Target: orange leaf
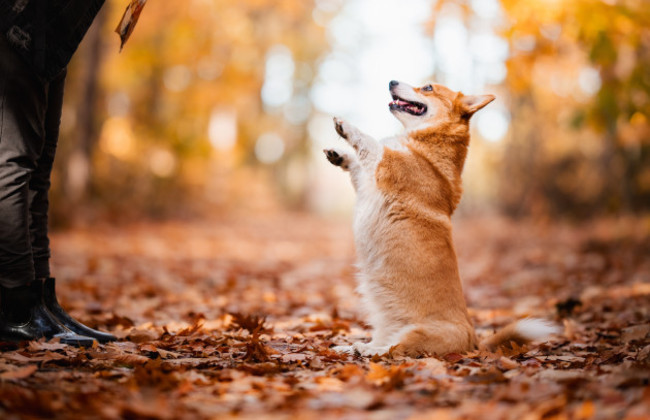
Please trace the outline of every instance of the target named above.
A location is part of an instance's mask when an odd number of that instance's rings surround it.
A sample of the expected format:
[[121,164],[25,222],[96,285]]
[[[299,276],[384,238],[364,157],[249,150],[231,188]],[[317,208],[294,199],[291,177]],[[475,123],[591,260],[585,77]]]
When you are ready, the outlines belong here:
[[370,369],[365,378],[373,382],[382,382],[385,378],[389,377],[390,371],[380,364],[371,362],[369,366]]

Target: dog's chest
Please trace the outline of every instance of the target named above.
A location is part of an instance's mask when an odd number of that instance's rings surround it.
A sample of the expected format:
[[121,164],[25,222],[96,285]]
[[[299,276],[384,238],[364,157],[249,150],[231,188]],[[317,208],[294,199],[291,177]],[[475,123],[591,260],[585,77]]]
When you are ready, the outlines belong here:
[[388,203],[385,194],[379,190],[374,176],[369,176],[360,183],[354,215],[353,229],[357,251],[361,263],[374,265],[379,264],[379,257],[383,252],[386,230],[389,229],[387,212],[388,210]]

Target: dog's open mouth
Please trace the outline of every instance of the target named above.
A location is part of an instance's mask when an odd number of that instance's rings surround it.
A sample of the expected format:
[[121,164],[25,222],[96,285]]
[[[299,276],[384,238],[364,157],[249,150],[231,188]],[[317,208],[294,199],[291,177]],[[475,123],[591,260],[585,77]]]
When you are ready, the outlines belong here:
[[395,95],[392,95],[393,101],[389,103],[390,110],[402,111],[417,116],[423,115],[427,110],[427,106],[424,104],[418,102],[405,100]]

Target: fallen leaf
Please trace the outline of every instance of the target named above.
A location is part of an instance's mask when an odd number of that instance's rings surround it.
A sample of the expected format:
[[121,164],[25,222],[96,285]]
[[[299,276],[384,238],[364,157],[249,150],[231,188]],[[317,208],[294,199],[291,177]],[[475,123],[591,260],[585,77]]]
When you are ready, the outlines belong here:
[[366,380],[376,385],[380,385],[385,389],[390,390],[402,387],[406,378],[412,376],[412,373],[407,371],[403,365],[393,366],[387,368],[378,363],[369,362],[369,371],[366,375]]
[[417,367],[423,370],[427,370],[430,374],[435,375],[445,375],[447,372],[447,368],[444,362],[436,358],[429,357],[427,358],[419,359],[417,363]]
[[39,368],[35,365],[31,365],[13,370],[0,373],[0,380],[14,380],[23,379],[28,377],[35,373]]
[[308,359],[308,355],[301,353],[288,353],[290,354],[285,354],[281,356],[281,360],[285,363],[300,362],[304,361]]
[[68,345],[58,342],[34,341],[30,341],[28,347],[32,351],[36,352],[39,351],[44,351],[48,350],[51,351],[64,350],[68,348]]
[[539,372],[535,375],[538,379],[549,380],[559,382],[571,381],[580,380],[590,380],[589,374],[582,370],[557,370],[551,369],[549,370],[543,370]]
[[157,333],[153,331],[141,329],[134,329],[128,334],[127,339],[135,343],[141,343],[148,342],[154,340],[158,337]]
[[645,339],[650,333],[650,323],[645,324],[637,325],[623,329],[622,332],[621,338],[623,342],[628,343],[632,341],[636,341]]
[[456,353],[451,353],[447,354],[443,357],[444,359],[445,360],[452,363],[455,363],[465,358],[464,357],[464,356],[460,354]]

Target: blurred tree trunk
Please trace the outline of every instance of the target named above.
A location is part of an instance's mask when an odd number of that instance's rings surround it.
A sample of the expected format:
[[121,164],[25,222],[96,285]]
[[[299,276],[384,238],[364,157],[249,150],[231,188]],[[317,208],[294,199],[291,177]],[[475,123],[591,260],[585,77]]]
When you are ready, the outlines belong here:
[[537,122],[538,114],[534,96],[527,92],[519,95],[513,94],[511,100],[511,108],[514,117],[511,124],[512,137],[504,152],[503,159],[500,169],[500,180],[498,190],[499,200],[503,211],[513,217],[521,217],[535,213],[543,212],[542,187],[539,176],[539,172],[542,161],[542,134],[538,128]]
[[67,197],[73,205],[81,202],[87,196],[91,179],[91,163],[93,151],[97,141],[96,118],[100,93],[99,75],[103,59],[102,29],[105,25],[108,14],[108,4],[106,4],[98,15],[86,35],[85,41],[77,52],[84,66],[80,76],[79,88],[80,92],[76,115],[76,134],[74,140],[74,146],[67,165],[65,181],[65,189],[67,193]]

